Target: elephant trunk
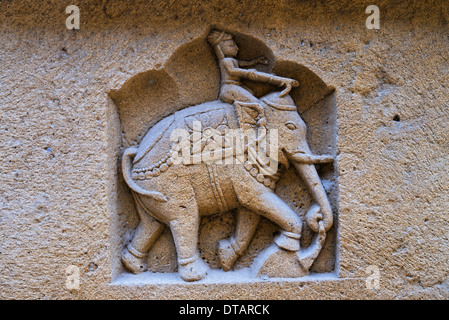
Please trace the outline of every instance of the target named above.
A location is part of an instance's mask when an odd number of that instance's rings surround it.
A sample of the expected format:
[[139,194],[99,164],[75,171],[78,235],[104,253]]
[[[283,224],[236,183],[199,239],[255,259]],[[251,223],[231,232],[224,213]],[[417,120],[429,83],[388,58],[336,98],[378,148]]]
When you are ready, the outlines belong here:
[[129,147],[131,148],[126,149],[123,155],[122,162],[122,168],[124,180],[131,189],[136,192],[154,199],[155,200],[161,202],[166,202],[167,198],[159,192],[155,191],[149,191],[144,189],[135,183],[131,176],[132,162],[132,158],[136,156],[138,149],[134,147]]
[[[307,187],[317,205],[312,206],[306,216],[307,223],[312,230],[317,233],[319,232],[319,221],[323,219],[325,231],[327,231],[332,227],[333,221],[333,213],[326,193],[314,164],[300,162],[295,160],[293,155],[291,158],[294,166]],[[320,157],[318,156],[310,156],[313,157]]]

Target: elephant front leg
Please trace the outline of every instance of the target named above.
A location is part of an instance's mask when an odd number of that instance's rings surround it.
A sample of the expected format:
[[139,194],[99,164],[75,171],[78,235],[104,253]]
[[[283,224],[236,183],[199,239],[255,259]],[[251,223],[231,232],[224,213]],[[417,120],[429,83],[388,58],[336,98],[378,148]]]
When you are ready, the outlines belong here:
[[301,236],[302,228],[302,222],[299,216],[281,199],[274,193],[268,191],[263,193],[262,193],[256,198],[251,198],[251,201],[242,201],[242,204],[246,207],[258,213],[278,225],[282,230],[281,234],[275,239],[275,242],[279,247],[288,251],[298,251],[300,247],[299,241]]
[[228,239],[224,239],[219,242],[218,251],[218,255],[220,263],[224,271],[229,271],[237,260],[247,248],[257,228],[260,219],[260,215],[249,210],[243,207],[238,208],[235,234]]

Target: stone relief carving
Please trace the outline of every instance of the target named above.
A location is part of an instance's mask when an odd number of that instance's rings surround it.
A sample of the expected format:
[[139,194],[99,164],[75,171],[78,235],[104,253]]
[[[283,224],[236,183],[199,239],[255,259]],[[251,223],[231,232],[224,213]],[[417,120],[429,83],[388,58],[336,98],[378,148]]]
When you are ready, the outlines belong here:
[[[169,227],[175,244],[179,276],[186,281],[198,281],[207,275],[209,267],[200,257],[198,246],[199,229],[202,217],[232,210],[236,213],[234,234],[219,241],[216,251],[221,269],[229,272],[248,247],[263,216],[280,228],[280,232],[274,239],[273,243],[257,255],[251,265],[254,276],[266,275],[273,277],[297,277],[306,275],[322,249],[327,234],[334,224],[332,208],[316,166],[334,162],[333,155],[314,155],[308,146],[306,126],[290,93],[292,89],[299,86],[298,80],[250,68],[269,64],[268,57],[261,56],[248,60],[238,60],[239,47],[232,33],[214,29],[207,35],[207,42],[214,52],[219,69],[220,83],[218,99],[181,109],[165,117],[151,127],[137,145],[127,148],[123,154],[121,168],[125,182],[131,189],[140,220],[131,240],[122,251],[121,261],[128,270],[137,274],[147,270],[147,256],[150,249],[164,230],[165,226]],[[277,183],[284,173],[290,166],[294,168],[307,189],[312,200],[303,220],[275,191]],[[271,85],[274,89],[258,97],[245,81]],[[300,246],[304,222],[314,235],[307,248]]]

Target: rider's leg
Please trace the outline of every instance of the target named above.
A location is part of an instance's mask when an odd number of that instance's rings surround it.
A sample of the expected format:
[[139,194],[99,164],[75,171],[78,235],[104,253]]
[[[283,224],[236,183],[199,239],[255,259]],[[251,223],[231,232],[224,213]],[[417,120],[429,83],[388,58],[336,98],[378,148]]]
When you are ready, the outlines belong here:
[[251,92],[240,86],[232,84],[224,84],[221,88],[219,98],[223,101],[227,103],[233,104],[236,101],[251,103],[259,103],[259,99],[254,96]]

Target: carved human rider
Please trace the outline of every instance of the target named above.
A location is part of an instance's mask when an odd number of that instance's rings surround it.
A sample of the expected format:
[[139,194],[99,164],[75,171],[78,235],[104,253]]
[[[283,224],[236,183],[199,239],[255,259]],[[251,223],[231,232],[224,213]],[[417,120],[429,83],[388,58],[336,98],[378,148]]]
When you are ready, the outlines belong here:
[[236,101],[259,104],[259,99],[254,96],[250,89],[245,86],[241,83],[241,79],[247,79],[253,81],[271,84],[278,86],[284,86],[290,89],[299,85],[296,80],[277,76],[259,71],[254,69],[245,69],[241,67],[251,67],[260,64],[267,64],[266,57],[260,57],[251,61],[244,61],[236,59],[239,49],[231,34],[214,29],[208,35],[207,40],[214,48],[221,74],[221,85],[219,98],[224,102],[232,104]]

